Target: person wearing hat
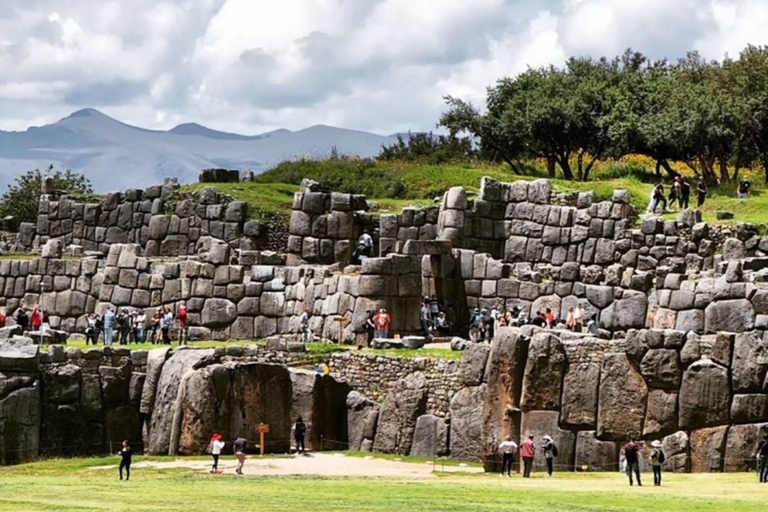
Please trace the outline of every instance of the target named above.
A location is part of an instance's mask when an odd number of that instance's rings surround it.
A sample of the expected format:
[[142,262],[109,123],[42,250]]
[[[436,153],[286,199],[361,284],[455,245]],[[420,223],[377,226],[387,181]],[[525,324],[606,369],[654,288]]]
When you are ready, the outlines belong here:
[[[662,465],[665,461],[665,457],[662,449],[662,445],[657,439],[651,443],[653,449],[651,453],[651,464],[654,476],[654,486],[661,486],[662,474]],[[639,475],[638,480],[639,482]]]
[[520,454],[523,461],[524,470],[523,475],[524,478],[529,478],[532,470],[533,462],[535,455],[534,435],[529,435],[527,440],[521,443],[520,450]]
[[211,468],[210,473],[216,473],[218,470],[218,463],[221,452],[225,445],[221,435],[217,433],[214,433],[210,441],[207,451],[212,455],[213,463]]
[[557,448],[552,439],[550,435],[546,435],[542,437],[544,441],[543,448],[544,454],[546,462],[547,468],[548,477],[551,477],[553,473],[554,459],[557,455]]

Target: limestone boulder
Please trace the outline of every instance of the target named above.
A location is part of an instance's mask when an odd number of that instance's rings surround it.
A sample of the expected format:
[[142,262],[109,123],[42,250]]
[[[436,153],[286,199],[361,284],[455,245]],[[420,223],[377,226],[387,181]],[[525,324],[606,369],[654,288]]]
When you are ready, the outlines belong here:
[[598,438],[606,440],[621,440],[641,434],[645,415],[646,403],[648,392],[647,386],[643,378],[630,363],[626,355],[622,353],[610,353],[604,355],[601,373],[598,408],[597,429]]
[[179,400],[182,404],[176,415],[181,417],[178,435],[178,453],[187,455],[200,454],[204,452],[211,434],[217,432],[223,435],[229,434],[229,428],[228,420],[231,414],[229,396],[231,389],[231,378],[230,369],[223,365],[211,365],[204,368],[189,371],[183,376],[179,394]]
[[373,448],[376,452],[406,454],[410,453],[417,418],[425,413],[427,400],[427,381],[423,374],[417,372],[395,383],[381,406]]
[[457,460],[480,461],[482,452],[482,424],[478,419],[483,415],[483,405],[486,399],[487,385],[482,385],[471,387],[465,387],[455,393],[450,402],[451,423],[450,428],[450,451],[451,457]]
[[563,388],[561,418],[562,423],[570,427],[587,428],[596,428],[600,377],[600,366],[595,363],[580,363],[568,367],[563,382]]
[[691,459],[690,470],[695,473],[700,472],[719,472],[723,470],[723,465],[725,453],[726,439],[728,430],[728,426],[722,426],[693,430],[690,435],[690,447]]
[[3,340],[0,344],[0,371],[8,371],[37,372],[40,358],[39,351],[39,346],[34,344],[33,339],[19,336],[13,336]]
[[379,404],[373,402],[357,391],[351,391],[348,395],[346,400],[347,414],[348,436],[350,450],[356,451],[360,451],[365,440],[374,441],[379,412]]
[[[523,413],[522,417],[521,434],[521,439],[526,439],[529,435],[533,435],[536,440],[540,440],[544,435],[548,435],[552,437],[554,443],[558,449],[558,455],[555,462],[561,469],[566,471],[573,470],[576,437],[574,433],[570,431],[560,429],[558,425],[559,415],[558,411],[528,411]],[[544,469],[547,463],[542,455],[534,458],[534,469]]]
[[730,418],[732,423],[747,423],[768,421],[768,394],[762,393],[753,393],[751,394],[734,394],[731,406]]
[[524,373],[521,398],[521,409],[525,411],[536,410],[559,410],[563,378],[567,364],[565,351],[559,337],[547,332],[543,332],[534,335],[529,344],[527,360]]
[[575,462],[574,464],[576,471],[596,471],[600,472],[609,471],[615,471],[618,469],[619,461],[620,444],[612,441],[602,441],[597,438],[595,431],[579,431],[576,436],[575,453]]
[[99,375],[101,388],[102,402],[105,407],[115,407],[128,404],[129,400],[130,369],[127,365],[120,367],[101,366],[99,369]]
[[46,403],[57,404],[68,404],[78,402],[80,398],[81,378],[82,371],[80,367],[72,364],[67,364],[62,366],[46,368],[43,374],[43,398]]
[[691,364],[684,373],[679,395],[679,420],[680,428],[690,430],[719,425],[728,423],[729,415],[730,392],[727,369],[709,360],[700,360]]
[[409,455],[427,457],[442,456],[448,454],[449,424],[444,418],[440,418],[434,415],[426,414],[417,418],[412,447]]

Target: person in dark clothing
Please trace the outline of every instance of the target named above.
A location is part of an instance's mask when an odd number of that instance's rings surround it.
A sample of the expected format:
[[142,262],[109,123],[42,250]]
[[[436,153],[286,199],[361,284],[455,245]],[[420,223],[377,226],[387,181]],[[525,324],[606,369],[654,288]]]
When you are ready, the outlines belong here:
[[537,311],[534,317],[530,323],[536,326],[542,328],[546,327],[547,323],[545,315],[540,311]]
[[502,454],[502,466],[500,475],[502,478],[506,471],[508,477],[510,477],[513,470],[515,452],[518,448],[517,444],[513,441],[511,436],[507,436],[503,442],[498,446]]
[[420,320],[423,336],[428,339],[430,338],[431,334],[431,329],[433,320],[431,316],[428,299],[425,299],[420,309]]
[[697,182],[697,189],[698,199],[697,208],[701,208],[704,204],[707,193],[707,188],[703,176],[700,176]]
[[765,435],[757,450],[758,465],[759,483],[768,483],[768,435]]
[[237,474],[242,475],[242,472],[245,460],[245,453],[247,442],[246,438],[239,437],[233,442],[234,448],[235,456],[238,461],[236,471]]
[[121,457],[121,461],[119,466],[119,470],[120,480],[123,480],[123,469],[125,469],[126,475],[125,479],[127,482],[130,478],[130,469],[132,458],[132,451],[129,440],[123,441],[121,449],[118,453]]
[[296,445],[296,451],[297,455],[305,455],[305,444],[306,426],[301,416],[299,416],[296,421],[293,428],[294,432],[294,436]]
[[656,210],[660,203],[662,205],[661,212],[662,214],[667,208],[667,201],[665,195],[663,183],[660,180],[655,186],[653,190],[653,203],[651,209],[653,213],[656,213]]
[[686,176],[682,176],[680,179],[680,205],[681,209],[688,209],[689,205],[691,189],[691,185]]
[[638,486],[642,486],[639,466],[639,448],[633,437],[623,448],[626,464],[626,471],[629,478],[630,487],[633,485],[633,472],[636,475]]
[[21,327],[22,331],[27,331],[29,326],[29,317],[25,309],[23,307],[19,308],[16,316],[16,320],[17,324]]
[[748,178],[744,177],[740,182],[738,186],[737,197],[740,199],[747,199],[751,185],[751,184]]
[[[375,335],[375,330],[376,328],[374,320],[374,310],[366,310],[366,320],[365,325],[367,337],[367,347],[370,347]],[[362,348],[361,346],[358,346],[358,350]]]

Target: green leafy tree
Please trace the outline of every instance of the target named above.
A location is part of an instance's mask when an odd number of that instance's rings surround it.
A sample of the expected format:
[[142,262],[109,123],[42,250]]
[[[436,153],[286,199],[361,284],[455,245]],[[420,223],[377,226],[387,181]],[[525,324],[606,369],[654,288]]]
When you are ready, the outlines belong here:
[[398,141],[388,146],[383,146],[377,160],[391,161],[396,160],[422,162],[433,164],[439,164],[454,161],[464,161],[476,158],[476,152],[470,139],[466,137],[458,137],[454,134],[436,136],[431,133],[418,132],[420,133],[409,133],[407,139],[400,135],[396,136]]
[[16,178],[15,183],[8,186],[8,190],[0,198],[0,216],[4,217],[10,215],[14,216],[20,222],[36,222],[41,189],[44,179],[51,177],[54,181],[55,190],[70,194],[92,194],[93,190],[89,180],[83,175],[68,170],[64,172],[54,170],[51,165],[45,170],[41,172],[39,169],[31,170]]

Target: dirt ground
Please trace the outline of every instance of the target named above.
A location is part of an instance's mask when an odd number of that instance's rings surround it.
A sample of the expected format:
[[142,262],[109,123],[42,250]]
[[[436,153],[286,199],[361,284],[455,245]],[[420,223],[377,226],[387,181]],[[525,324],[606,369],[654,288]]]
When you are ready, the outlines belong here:
[[[434,469],[432,463],[417,463],[389,460],[372,457],[349,457],[342,454],[324,454],[320,453],[302,457],[269,458],[247,457],[244,468],[244,475],[253,476],[278,476],[301,475],[330,476],[353,476],[388,477],[421,479],[434,478],[433,469],[448,472],[482,473],[482,468],[465,466],[438,466]],[[133,464],[133,468],[188,468],[193,470],[210,471],[211,461],[179,458],[168,462],[143,461]],[[221,457],[218,468],[225,473],[234,474],[237,463],[232,455]]]

